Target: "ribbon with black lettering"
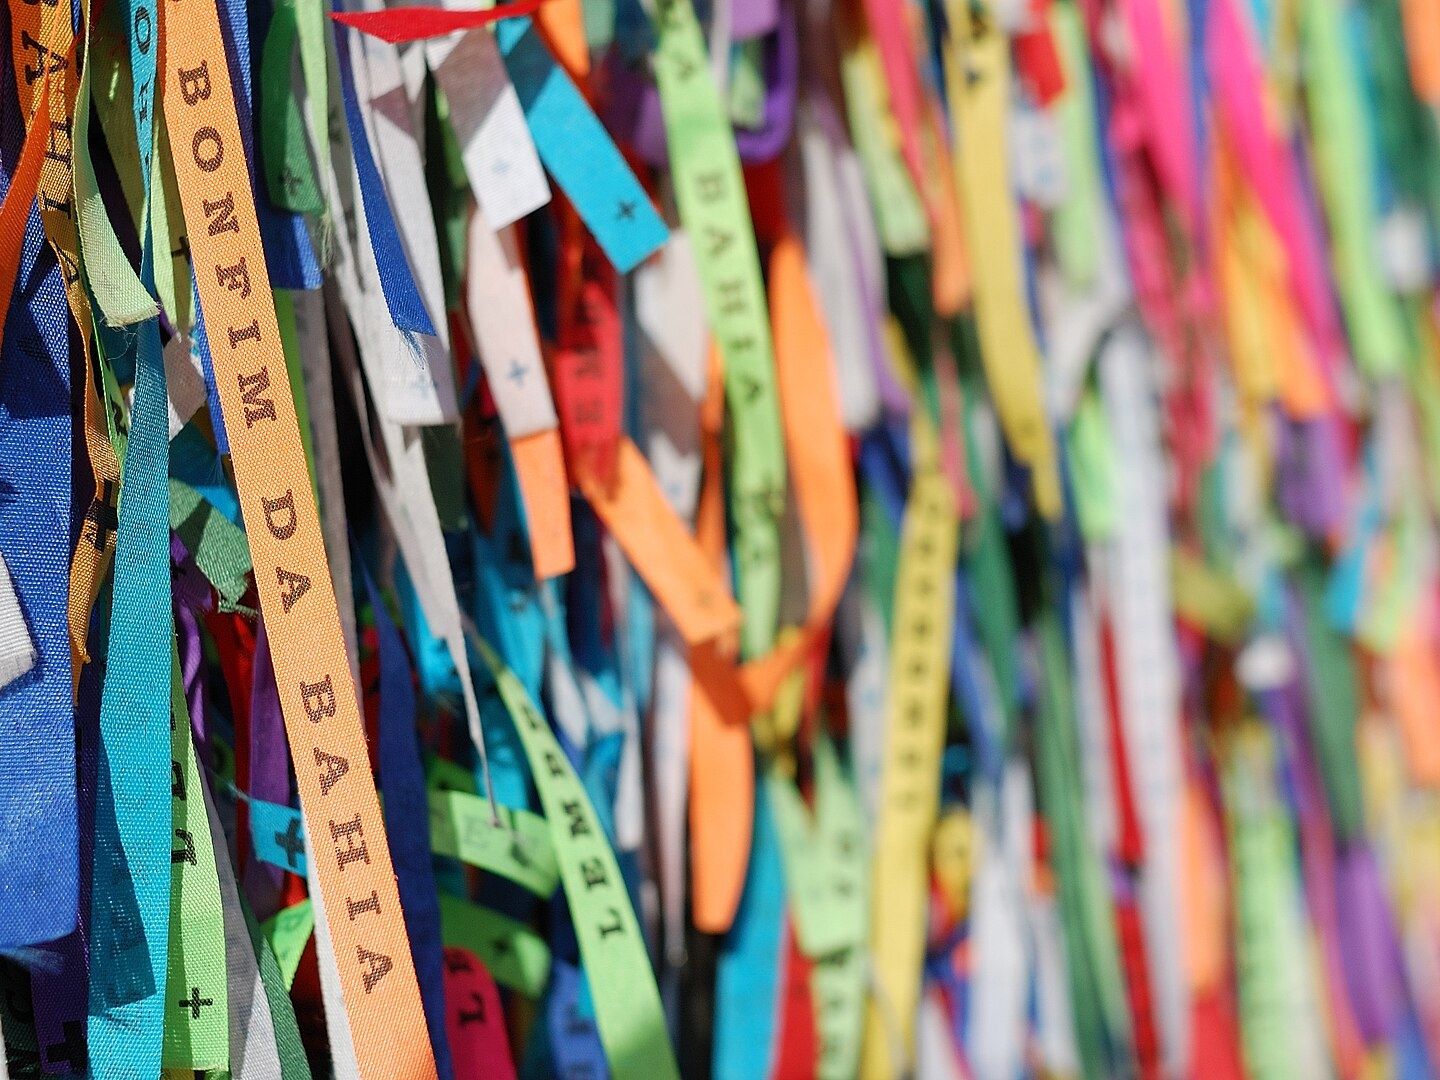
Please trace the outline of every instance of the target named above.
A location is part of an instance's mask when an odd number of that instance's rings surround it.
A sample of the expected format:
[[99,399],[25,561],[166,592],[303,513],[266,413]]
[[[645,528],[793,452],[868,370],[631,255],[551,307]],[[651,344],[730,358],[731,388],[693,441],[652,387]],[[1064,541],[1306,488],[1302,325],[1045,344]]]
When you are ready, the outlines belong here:
[[646,947],[615,858],[590,799],[547,722],[517,679],[482,638],[471,637],[491,671],[499,694],[515,723],[543,804],[592,995],[601,1038],[613,1075],[679,1080]]
[[254,563],[308,834],[316,840],[316,885],[326,902],[345,1005],[361,1075],[433,1080],[435,1068],[376,794],[315,505],[286,372],[223,45],[212,0],[167,0],[162,14],[165,61],[164,105],[200,298],[210,332],[213,362]]

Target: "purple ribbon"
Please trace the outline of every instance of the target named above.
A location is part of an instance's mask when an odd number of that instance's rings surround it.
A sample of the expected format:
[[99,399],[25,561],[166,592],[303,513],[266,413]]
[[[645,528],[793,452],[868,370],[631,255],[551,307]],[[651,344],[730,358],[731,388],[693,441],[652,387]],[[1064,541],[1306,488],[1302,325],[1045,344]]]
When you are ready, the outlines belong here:
[[[283,805],[290,803],[289,755],[274,670],[264,620],[262,616],[257,621],[250,714],[249,748],[250,760],[249,795],[253,798]],[[258,919],[264,921],[279,910],[285,871],[252,857],[245,866],[243,881],[245,892]]]
[[1405,991],[1401,981],[1399,949],[1389,909],[1369,846],[1358,842],[1339,856],[1337,891],[1341,907],[1346,913],[1346,932],[1340,936],[1341,956],[1357,1023],[1365,1042],[1371,1046],[1391,1041],[1399,1029],[1406,1008]]
[[1340,524],[1344,514],[1344,493],[1340,485],[1347,474],[1343,460],[1336,421],[1328,416],[1306,421],[1280,423],[1277,447],[1278,501],[1285,517],[1310,535],[1323,537]]
[[765,99],[763,123],[759,130],[735,129],[735,138],[740,157],[747,164],[765,163],[777,157],[789,142],[793,130],[797,96],[799,55],[797,31],[793,14],[779,20],[773,40],[766,50],[765,79],[768,90]]
[[[740,159],[747,164],[759,164],[775,159],[789,142],[793,130],[799,78],[799,41],[793,16],[789,15],[777,21],[773,38],[768,46],[765,65],[766,95],[762,128],[752,131],[737,128],[734,133]],[[604,114],[606,125],[644,161],[659,168],[668,164],[668,150],[662,110],[657,86],[641,71],[626,65],[616,50],[609,59],[610,96]]]
[[[729,0],[731,36],[735,41],[746,41],[765,36],[775,30],[780,21],[780,9],[778,0]],[[717,0],[722,3],[728,0]]]
[[204,691],[204,655],[198,615],[213,609],[214,595],[211,585],[195,563],[178,534],[171,532],[172,592],[182,679],[194,737],[197,758],[204,768],[212,767],[206,730],[206,715]]

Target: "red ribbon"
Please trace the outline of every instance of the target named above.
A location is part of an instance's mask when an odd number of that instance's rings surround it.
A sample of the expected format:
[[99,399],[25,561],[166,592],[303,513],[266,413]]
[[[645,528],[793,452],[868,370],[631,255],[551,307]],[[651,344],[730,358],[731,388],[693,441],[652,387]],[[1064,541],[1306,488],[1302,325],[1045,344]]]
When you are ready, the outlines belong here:
[[539,9],[543,0],[520,0],[487,10],[459,11],[436,7],[405,7],[372,12],[334,12],[330,17],[337,22],[392,44],[401,44],[445,35],[453,32],[487,25],[502,19],[530,15]]

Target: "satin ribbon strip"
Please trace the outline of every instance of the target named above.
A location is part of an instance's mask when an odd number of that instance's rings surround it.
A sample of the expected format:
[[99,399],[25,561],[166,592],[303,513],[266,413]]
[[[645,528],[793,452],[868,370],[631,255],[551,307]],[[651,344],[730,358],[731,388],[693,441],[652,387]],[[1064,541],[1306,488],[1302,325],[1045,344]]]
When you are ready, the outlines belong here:
[[21,150],[21,131],[7,131],[6,148],[14,165],[0,219],[0,272],[9,276],[6,327],[0,361],[0,396],[6,420],[1,430],[9,484],[17,497],[0,505],[0,537],[14,589],[35,636],[41,662],[39,674],[4,688],[5,736],[0,738],[0,802],[7,811],[0,824],[0,902],[11,915],[0,932],[0,946],[13,947],[51,940],[75,928],[78,895],[79,813],[75,786],[73,628],[63,651],[58,651],[69,544],[69,494],[62,462],[70,455],[72,438],[67,405],[72,367],[66,345],[64,287],[33,207],[47,140],[50,87],[60,79],[38,77],[37,109]]
[[545,720],[518,681],[483,640],[475,638],[475,644],[492,673],[501,696],[516,725],[540,793],[594,999],[600,1035],[611,1068],[617,1072],[671,1079],[679,1075],[665,1029],[658,995],[640,931],[613,852],[600,827],[593,806]]
[[723,357],[727,404],[737,434],[730,476],[734,491],[738,590],[743,611],[742,642],[745,653],[756,656],[770,646],[777,626],[780,582],[778,519],[783,512],[786,482],[772,343],[764,290],[734,138],[706,66],[703,40],[690,0],[668,0],[657,7],[658,46],[655,61],[682,222],[694,243],[711,328]]
[[203,0],[168,0],[163,18],[166,65],[164,100],[201,299],[217,336],[213,357],[256,569],[256,582],[274,650],[277,681],[310,836],[326,838],[317,851],[318,885],[337,917],[331,920],[337,965],[361,1075],[434,1076],[435,1069],[374,788],[314,502],[282,358],[265,262],[251,200],[230,81],[216,22]]
[[374,36],[391,44],[401,44],[445,35],[460,30],[468,30],[493,24],[503,19],[524,17],[535,13],[545,0],[516,0],[503,6],[474,11],[462,11],[443,8],[419,6],[398,10],[359,12],[334,12],[329,16],[337,22]]
[[916,471],[905,513],[895,588],[894,640],[890,657],[890,679],[885,708],[889,728],[881,786],[882,804],[874,838],[871,932],[876,981],[866,1018],[861,1075],[876,1078],[903,1075],[914,1055],[914,1030],[923,942],[911,929],[924,916],[928,834],[934,823],[938,801],[939,754],[942,744],[954,595],[947,582],[958,548],[959,530],[947,482],[938,470],[936,436],[918,412],[912,429]]
[[649,197],[573,81],[548,52],[530,18],[505,19],[496,27],[496,39],[515,87],[543,164],[563,191],[618,272],[629,272],[664,243],[669,233]]
[[172,823],[170,937],[162,1062],[164,1066],[196,1069],[227,1068],[230,1064],[228,987],[222,902],[214,847],[203,796],[177,647],[172,643],[171,744]]

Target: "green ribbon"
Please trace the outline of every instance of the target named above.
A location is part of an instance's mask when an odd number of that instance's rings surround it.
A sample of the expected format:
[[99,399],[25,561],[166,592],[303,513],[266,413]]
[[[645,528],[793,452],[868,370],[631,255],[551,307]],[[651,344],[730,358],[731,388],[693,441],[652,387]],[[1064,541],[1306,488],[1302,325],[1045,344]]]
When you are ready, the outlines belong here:
[[280,967],[275,952],[242,895],[238,897],[250,940],[255,951],[262,984],[270,1011],[273,1029],[282,1072],[281,1080],[311,1080],[311,1073],[300,1035],[285,976]]
[[732,52],[728,99],[728,112],[730,120],[737,126],[756,131],[763,126],[766,88],[761,67],[763,59],[763,42],[759,39],[737,43]]
[[467,948],[481,958],[497,982],[510,987],[533,999],[540,996],[549,978],[551,954],[546,941],[520,922],[488,909],[443,893],[440,897],[442,936],[446,945]]
[[304,950],[314,930],[315,922],[313,906],[308,898],[278,912],[259,927],[272,951],[287,992],[292,986]]
[[1103,408],[1095,391],[1087,389],[1080,398],[1070,427],[1065,437],[1070,469],[1071,488],[1082,534],[1088,542],[1100,542],[1113,537],[1118,527],[1118,511],[1115,486],[1117,464]]
[[1364,810],[1356,750],[1356,719],[1360,712],[1354,658],[1349,641],[1329,623],[1325,613],[1326,574],[1320,554],[1311,548],[1295,571],[1304,611],[1304,631],[1308,654],[1308,722],[1338,843],[1345,844],[1360,837],[1364,830]]
[[1082,772],[1065,647],[1055,612],[1048,607],[1037,621],[1035,631],[1043,680],[1038,723],[1036,763],[1040,805],[1048,830],[1057,882],[1077,1042],[1087,1077],[1129,1072],[1130,1021],[1120,961],[1120,948],[1103,867],[1088,838],[1081,785]]
[[1097,149],[1099,145],[1094,126],[1095,111],[1089,50],[1078,6],[1071,3],[1050,4],[1050,27],[1061,59],[1065,78],[1065,93],[1052,107],[1059,124],[1065,172],[1065,197],[1050,215],[1050,224],[1057,262],[1072,285],[1082,286],[1092,282],[1098,272],[1100,237],[1096,208],[1103,205],[1100,195],[1100,173]]
[[260,101],[262,142],[260,155],[269,199],[276,206],[296,213],[321,214],[326,207],[310,159],[304,124],[296,97],[292,92],[291,65],[298,35],[297,11],[293,0],[281,0],[275,7],[262,50]]
[[237,610],[241,599],[249,587],[252,566],[248,542],[243,531],[231,522],[194,488],[180,480],[170,478],[170,525],[190,552],[197,566],[218,592],[221,610]]
[[1248,1075],[1257,1080],[1281,1080],[1297,1075],[1296,1052],[1315,1039],[1315,1029],[1296,1027],[1297,1013],[1318,1020],[1302,1003],[1309,992],[1312,967],[1303,921],[1293,831],[1274,786],[1274,746],[1265,728],[1249,722],[1228,740],[1229,758],[1222,774],[1236,915],[1236,950],[1241,1040]]
[[1407,351],[1395,297],[1384,287],[1374,255],[1374,197],[1365,109],[1361,105],[1359,80],[1341,31],[1342,6],[1330,0],[1305,0],[1301,15],[1307,74],[1306,92],[1315,162],[1328,215],[1333,266],[1345,311],[1351,346],[1360,365],[1371,377],[1399,371]]
[[645,942],[614,855],[584,787],[543,717],[515,675],[479,636],[472,638],[495,679],[495,684],[520,736],[548,824],[595,1009],[597,1026],[613,1076],[676,1080],[679,1076]]
[[889,109],[880,60],[873,43],[866,38],[840,57],[841,82],[850,134],[861,165],[882,247],[886,253],[897,256],[924,252],[930,248],[929,223],[924,204],[912,178],[901,157],[896,126]]
[[172,633],[172,699],[171,730],[173,823],[169,947],[161,1064],[168,1068],[223,1069],[229,1066],[228,978],[226,969],[224,925],[216,860],[193,741],[177,646]]
[[537,814],[496,805],[499,821],[492,819],[491,804],[485,799],[468,793],[432,791],[429,796],[431,849],[436,854],[454,858],[516,882],[541,898],[549,898],[560,880],[547,822]]
[[689,0],[659,0],[655,20],[660,35],[655,62],[679,215],[694,244],[710,325],[725,362],[725,388],[730,427],[730,492],[739,598],[743,613],[741,644],[747,658],[763,654],[773,642],[779,615],[781,575],[779,520],[785,509],[786,468],[766,296],[744,182],[732,129],[710,72],[700,26]]

